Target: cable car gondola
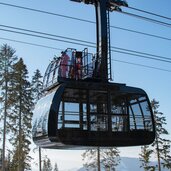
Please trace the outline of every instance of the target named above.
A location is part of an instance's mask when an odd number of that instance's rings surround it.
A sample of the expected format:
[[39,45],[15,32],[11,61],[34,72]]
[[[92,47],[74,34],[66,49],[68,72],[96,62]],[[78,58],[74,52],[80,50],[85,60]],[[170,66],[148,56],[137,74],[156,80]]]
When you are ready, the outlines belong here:
[[111,0],[98,0],[100,1],[87,0],[86,3],[94,4],[96,8],[97,20],[97,51],[96,55],[89,53],[87,48],[82,51],[78,51],[70,48],[63,52],[59,58],[55,58],[49,65],[44,76],[44,93],[41,99],[37,103],[35,107],[33,121],[33,127],[32,131],[33,137],[33,141],[39,146],[45,148],[63,149],[70,148],[78,148],[124,146],[146,145],[152,143],[155,137],[155,128],[153,115],[149,99],[145,91],[139,88],[131,87],[118,83],[113,83],[108,80],[108,38],[107,27],[108,29],[106,8],[110,8],[107,2],[110,4]]
[[[54,59],[49,65],[44,78],[44,88],[45,92],[43,97],[38,102],[35,108],[34,114],[33,133],[33,139],[38,146],[49,148],[64,148],[78,146],[128,146],[148,144],[154,140],[154,122],[150,104],[148,97],[144,90],[139,88],[129,87],[124,84],[105,82],[92,78],[93,72],[93,63],[87,63],[87,65],[83,65],[80,73],[81,75],[80,79],[77,78],[78,71],[71,75],[70,71],[72,71],[71,59],[75,59],[74,63],[76,63],[76,54],[82,54],[73,49],[67,49],[64,54],[68,56],[68,64],[64,66],[62,60],[63,56],[59,59]],[[91,55],[93,60],[93,54],[86,53],[88,54],[81,59],[90,59]],[[61,72],[67,72],[64,74]]]

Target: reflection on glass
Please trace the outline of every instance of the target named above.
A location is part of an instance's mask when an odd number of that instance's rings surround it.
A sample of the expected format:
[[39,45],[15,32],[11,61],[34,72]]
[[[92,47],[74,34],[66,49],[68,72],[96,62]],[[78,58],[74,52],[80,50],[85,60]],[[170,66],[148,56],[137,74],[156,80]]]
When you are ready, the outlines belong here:
[[97,114],[97,105],[95,104],[90,104],[90,113],[95,113],[96,112]]
[[90,130],[93,131],[107,131],[108,129],[108,116],[103,115],[99,115],[95,114],[97,115],[90,115]]
[[47,134],[48,132],[48,122],[49,112],[51,105],[53,97],[54,97],[55,91],[54,92],[46,96],[40,100],[38,102],[35,107],[35,110],[33,112],[33,121],[32,123],[33,127],[32,131],[33,137],[41,136]]
[[152,120],[150,111],[149,106],[147,100],[145,96],[139,96],[138,98],[138,95],[135,99],[130,101],[129,111],[130,117],[130,130],[135,130],[139,129],[140,130],[145,130],[143,129],[151,131],[153,130],[152,125]]
[[118,131],[128,131],[127,127],[128,125],[128,119],[127,118],[129,117],[125,116],[121,116],[117,115],[119,116],[113,116],[111,117],[112,123],[112,131],[115,131],[113,132]]
[[[80,122],[79,107],[79,103],[73,103],[65,102],[61,102],[59,113],[58,120],[58,127],[59,129],[63,127],[62,126],[65,128],[79,128],[80,126]],[[65,115],[63,117],[62,112],[63,114],[62,109],[62,105],[64,105],[64,111]]]
[[88,125],[86,124],[88,124],[87,119],[87,104],[83,103],[83,130],[87,130],[88,129]]

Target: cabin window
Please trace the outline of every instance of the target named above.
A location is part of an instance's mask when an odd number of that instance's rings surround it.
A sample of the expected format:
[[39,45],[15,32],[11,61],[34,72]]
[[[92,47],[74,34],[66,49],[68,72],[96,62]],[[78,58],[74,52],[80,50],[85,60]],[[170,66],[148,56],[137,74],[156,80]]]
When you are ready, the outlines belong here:
[[134,100],[130,101],[129,114],[130,112],[130,127],[131,131],[133,129],[145,129],[151,131],[153,130],[152,123],[152,118],[151,118],[149,106],[145,96],[138,96],[140,97],[136,97]]

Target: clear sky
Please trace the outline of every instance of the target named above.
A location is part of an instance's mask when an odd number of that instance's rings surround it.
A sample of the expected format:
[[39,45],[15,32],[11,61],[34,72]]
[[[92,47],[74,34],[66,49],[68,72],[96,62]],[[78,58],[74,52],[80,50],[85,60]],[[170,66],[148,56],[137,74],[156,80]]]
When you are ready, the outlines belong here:
[[[58,48],[63,50],[69,47],[82,50],[87,47],[64,42],[33,37],[9,32],[1,30],[2,29],[12,30],[11,29],[3,26],[15,27],[52,34],[91,42],[95,42],[96,39],[95,24],[80,21],[59,16],[55,16],[12,7],[0,4],[0,41],[0,45],[6,43],[16,49],[16,55],[23,58],[31,77],[36,69],[39,69],[43,75],[47,66],[54,55],[60,55]],[[166,116],[167,122],[167,128],[169,132],[171,129],[171,99],[171,64],[167,58],[167,62],[158,61],[130,55],[113,52],[112,55],[112,71],[114,79],[114,82],[125,83],[128,85],[142,88],[147,92],[151,100],[154,98],[160,102],[160,106],[159,110]],[[150,15],[126,8],[121,8],[126,12],[132,13],[164,22],[169,24],[165,25],[161,25],[124,14],[116,12],[111,13],[110,17],[112,26],[123,28],[167,38],[168,40],[140,34],[126,31],[119,29],[111,28],[111,46],[161,56],[159,57],[171,58],[171,32],[171,19],[165,19]],[[37,9],[54,13],[86,20],[95,21],[95,17],[94,6],[76,3],[67,0],[47,1],[43,0],[0,0],[0,3],[5,3]],[[60,170],[77,167],[81,162],[81,155],[82,151],[47,150],[42,153],[47,154],[52,160],[57,162]],[[151,12],[171,18],[171,14],[170,10],[171,4],[171,0],[137,0],[127,0],[129,6]],[[126,156],[137,157],[141,149],[139,148],[121,148],[121,156]],[[57,48],[57,49],[48,48],[35,46],[7,40],[3,39],[9,39],[42,45]],[[89,52],[95,53],[95,49],[89,47]],[[149,67],[159,68],[164,70],[159,70],[150,68]],[[39,156],[37,152],[34,156]],[[139,64],[135,65],[129,63]]]

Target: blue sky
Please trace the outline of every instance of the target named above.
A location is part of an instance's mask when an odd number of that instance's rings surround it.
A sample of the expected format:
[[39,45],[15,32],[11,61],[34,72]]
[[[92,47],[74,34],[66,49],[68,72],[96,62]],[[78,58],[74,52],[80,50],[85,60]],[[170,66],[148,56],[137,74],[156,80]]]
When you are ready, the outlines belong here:
[[[154,67],[170,70],[169,72],[158,70],[116,61],[112,61],[112,71],[115,82],[124,83],[128,85],[143,88],[148,94],[150,99],[154,98],[160,102],[160,106],[159,110],[165,114],[168,123],[166,129],[171,130],[170,120],[171,122],[171,100],[170,102],[171,92],[171,63],[158,61],[117,53],[112,53],[112,59]],[[92,42],[96,41],[95,24],[87,23],[82,21],[78,21],[61,17],[44,14],[12,7],[7,6],[0,4],[0,24],[1,25],[11,26],[21,28],[48,33]],[[57,50],[28,45],[11,41],[3,40],[2,38],[10,39],[54,47],[61,49],[65,49],[69,47],[82,50],[86,47],[77,45],[33,37],[7,32],[0,30],[0,45],[6,43],[10,45],[15,49],[18,56],[23,58],[30,74],[31,77],[34,71],[39,68],[43,75],[47,66],[54,55],[60,55],[60,51]],[[111,45],[117,47],[137,51],[143,52],[166,57],[171,59],[171,41],[128,32],[118,29],[111,28]],[[0,3],[2,2],[46,11],[87,20],[95,21],[95,16],[94,7],[90,5],[86,5],[72,2],[68,0],[46,1],[39,0],[33,1],[35,0],[0,0]],[[171,38],[171,26],[167,27],[146,21],[141,20],[127,15],[116,12],[112,12],[110,16],[112,26],[115,26],[165,37]],[[171,1],[169,0],[161,1],[163,0],[141,0],[137,1],[133,0],[128,0],[128,6],[148,11],[165,16],[171,17],[170,9],[171,5]],[[53,159],[54,162],[56,159],[60,167],[67,168],[72,167],[77,167],[79,162],[81,164],[81,155],[82,151],[71,151],[51,150],[44,152]],[[121,154],[124,156],[137,156],[139,152],[139,148],[123,148]],[[129,9],[123,8],[124,11],[156,19],[171,24],[171,20],[167,20],[142,13]],[[95,53],[95,49],[89,47],[89,52]],[[66,163],[64,167],[63,163]],[[0,26],[0,28],[5,28]]]

